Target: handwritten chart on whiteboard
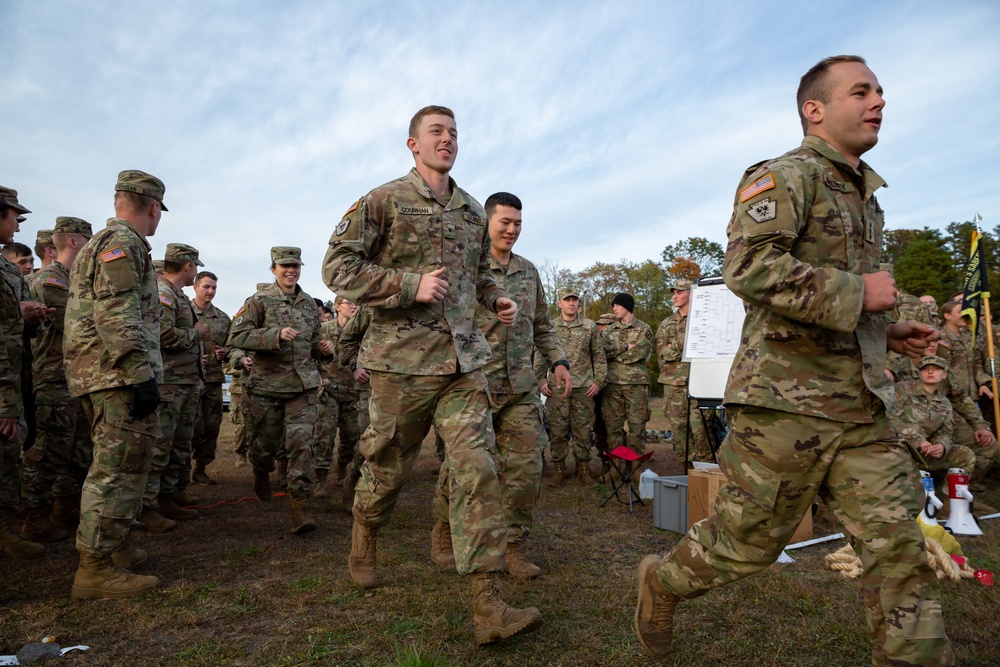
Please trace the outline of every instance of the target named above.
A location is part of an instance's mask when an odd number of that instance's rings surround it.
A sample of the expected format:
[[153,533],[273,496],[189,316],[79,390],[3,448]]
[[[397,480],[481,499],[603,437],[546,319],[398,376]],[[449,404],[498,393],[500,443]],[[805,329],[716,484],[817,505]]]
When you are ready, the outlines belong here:
[[738,350],[745,313],[743,302],[723,284],[699,285],[692,290],[684,350],[684,362],[699,359],[732,359]]

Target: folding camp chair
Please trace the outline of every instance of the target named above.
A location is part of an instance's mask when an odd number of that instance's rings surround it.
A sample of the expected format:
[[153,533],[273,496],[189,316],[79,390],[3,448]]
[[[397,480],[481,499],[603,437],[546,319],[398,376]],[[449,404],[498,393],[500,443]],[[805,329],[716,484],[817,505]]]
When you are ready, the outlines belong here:
[[[618,474],[619,479],[617,483],[609,471],[608,475],[613,489],[610,495],[602,502],[601,508],[614,497],[620,503],[628,505],[630,513],[634,513],[633,504],[633,499],[640,504],[644,504],[637,491],[631,484],[632,479],[636,472],[640,470],[642,464],[654,456],[652,450],[640,456],[633,450],[625,446],[619,446],[611,450],[599,454]],[[622,492],[626,495],[626,500],[619,497]]]

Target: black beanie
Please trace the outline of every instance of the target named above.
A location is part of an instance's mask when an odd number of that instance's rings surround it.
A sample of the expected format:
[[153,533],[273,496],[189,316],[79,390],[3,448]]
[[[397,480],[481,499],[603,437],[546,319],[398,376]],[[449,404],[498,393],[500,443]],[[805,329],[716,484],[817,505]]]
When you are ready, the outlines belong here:
[[627,309],[630,313],[634,312],[635,302],[632,295],[625,293],[618,293],[614,298],[611,305],[619,305]]

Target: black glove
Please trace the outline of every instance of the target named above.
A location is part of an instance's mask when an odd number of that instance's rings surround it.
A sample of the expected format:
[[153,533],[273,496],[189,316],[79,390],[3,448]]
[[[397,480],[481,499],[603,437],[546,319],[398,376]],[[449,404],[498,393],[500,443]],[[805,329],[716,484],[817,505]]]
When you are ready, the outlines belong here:
[[160,402],[160,394],[156,379],[151,379],[137,385],[133,385],[133,405],[128,415],[134,419],[143,419],[153,413],[157,408]]

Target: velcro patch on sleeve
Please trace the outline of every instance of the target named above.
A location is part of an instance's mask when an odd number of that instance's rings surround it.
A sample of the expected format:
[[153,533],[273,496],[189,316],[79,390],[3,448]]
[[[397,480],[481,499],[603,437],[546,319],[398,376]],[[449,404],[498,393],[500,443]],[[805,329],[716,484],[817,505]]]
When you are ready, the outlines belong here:
[[126,253],[122,247],[119,246],[108,250],[100,254],[101,260],[106,263],[120,259],[126,258]]
[[167,296],[161,295],[160,294],[159,299],[161,304],[167,306],[171,306],[173,303],[173,299]]
[[47,285],[57,287],[63,289],[67,289],[65,282],[58,278],[53,276],[48,276],[44,284]]
[[776,184],[772,174],[767,174],[740,192],[740,202],[743,203],[761,193],[774,188]]

